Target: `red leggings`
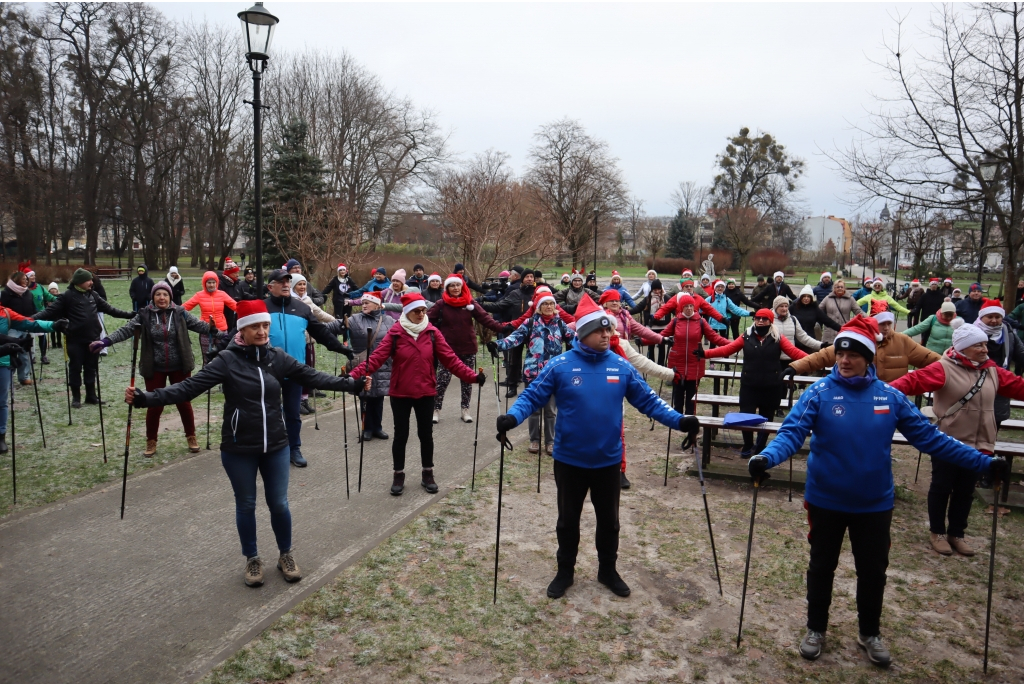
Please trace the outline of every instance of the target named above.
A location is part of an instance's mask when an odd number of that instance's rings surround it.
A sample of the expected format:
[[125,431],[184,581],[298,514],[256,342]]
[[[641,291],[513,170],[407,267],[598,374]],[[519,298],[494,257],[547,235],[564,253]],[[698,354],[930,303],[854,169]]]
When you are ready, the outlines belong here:
[[[191,376],[189,372],[175,371],[168,373],[154,371],[152,377],[144,379],[147,393],[166,386],[169,379],[172,385],[178,383]],[[164,406],[147,407],[146,420],[146,434],[147,440],[156,440],[158,434],[160,417]],[[183,424],[184,431],[186,436],[195,436],[196,432],[193,409],[190,402],[184,402],[176,405]]]

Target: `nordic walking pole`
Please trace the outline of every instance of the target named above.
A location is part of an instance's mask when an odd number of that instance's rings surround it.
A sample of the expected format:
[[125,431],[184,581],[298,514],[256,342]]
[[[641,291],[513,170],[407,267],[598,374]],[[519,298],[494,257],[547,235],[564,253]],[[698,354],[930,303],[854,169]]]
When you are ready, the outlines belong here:
[[[210,423],[211,401],[211,396],[212,388],[208,388],[207,393],[206,429],[206,449],[210,451]],[[206,357],[212,352],[213,348],[215,325],[213,316],[211,314],[209,322],[211,328],[209,335],[210,338],[208,346],[207,353],[204,357],[202,366],[205,367]]]
[[[667,486],[667,481],[669,466],[669,458],[671,442],[671,436],[672,428],[669,426],[666,450],[665,466],[664,481],[663,486]],[[672,391],[672,407],[675,407],[676,390],[677,386],[673,380]]]
[[987,674],[988,655],[992,601],[993,584],[994,576],[994,566],[998,520],[999,500],[999,496],[1001,485],[998,478],[994,478],[992,487],[993,499],[993,509],[992,532],[990,552],[987,607],[986,614],[985,640],[983,669],[983,673]]
[[[364,399],[360,396],[361,422],[361,426],[359,439],[360,447],[360,453],[358,475],[357,492],[361,492],[361,485],[366,426],[366,404]],[[372,350],[372,344],[374,335],[372,329],[368,327],[366,331],[367,366]]]
[[[334,375],[337,376],[338,374],[338,356],[339,352],[335,351],[334,366]],[[332,399],[336,399],[337,395],[337,391],[335,389]]]
[[702,466],[702,460],[701,456],[697,454],[696,445],[694,441],[693,451],[698,470],[700,484],[708,527],[716,574],[720,592],[720,596],[724,596],[721,583],[716,549],[714,539],[708,504],[706,493],[706,489]]
[[38,387],[38,383],[36,380],[34,363],[30,363],[36,403],[43,448],[46,449],[46,441],[41,410]]
[[495,376],[494,380],[495,386],[496,408],[499,414],[501,414],[500,394],[499,390],[500,372],[500,362],[498,357],[492,355],[492,364],[495,370]]
[[[789,488],[788,501],[792,503],[793,477],[793,460],[792,457],[789,461]],[[789,389],[789,411],[792,410],[794,386],[791,382]]]
[[69,426],[72,425],[71,400],[68,363],[68,356],[66,343],[67,337],[63,333],[61,336],[64,354],[64,364],[66,387],[66,391],[68,412]]
[[105,432],[103,414],[103,404],[100,379],[99,361],[97,358],[96,379],[96,388],[101,430],[101,437],[103,449],[103,459],[104,463],[107,463],[107,452],[105,440]]
[[[658,396],[660,399],[663,389],[664,380],[662,377],[659,384]],[[655,420],[652,418],[650,422],[650,426],[649,431],[653,432],[655,424]]]
[[544,431],[544,406],[542,406],[540,410],[539,429],[539,443],[538,456],[537,479],[537,493],[540,494],[541,467],[541,463],[544,447],[545,438]]
[[737,637],[737,649],[739,648],[742,635],[742,628],[745,606],[745,602],[753,537],[757,498],[760,485],[763,480],[767,479],[767,474],[764,474],[760,480],[754,478],[753,485],[753,495],[751,516],[748,537],[748,542],[744,574],[743,588],[741,598],[741,608],[739,622],[739,627]]
[[9,394],[10,392],[10,409],[11,439],[12,475],[13,500],[16,505],[17,490],[16,487],[16,445],[15,422],[14,382],[14,375],[16,359],[13,356],[9,358],[11,372]]
[[915,472],[915,482],[914,480],[915,485],[917,484],[921,461],[922,456],[922,452],[920,451],[919,450],[919,455]]
[[[480,408],[482,391],[482,387],[478,387],[477,392],[478,400],[477,404],[476,421],[473,454],[473,468],[471,480],[471,491],[475,491],[475,478],[477,451],[480,416]],[[483,367],[479,367],[478,372],[483,374],[484,370]]]
[[343,416],[344,451],[346,474],[346,499],[350,498],[349,474],[348,459],[347,421],[347,409],[345,395],[346,394],[343,390]]
[[[133,404],[129,404],[127,417],[123,473],[122,482],[122,493],[120,517],[123,521],[125,508],[126,488],[126,482],[130,449],[132,425]],[[137,358],[138,356],[139,340],[141,336],[141,327],[137,325],[134,329],[133,334],[133,342],[130,379],[130,387],[135,388]]]
[[501,445],[499,469],[498,503],[497,512],[495,561],[494,578],[493,603],[496,604],[500,542],[500,526],[503,486],[503,473],[505,452],[506,448],[512,449],[512,446],[505,434],[499,434],[498,438]]

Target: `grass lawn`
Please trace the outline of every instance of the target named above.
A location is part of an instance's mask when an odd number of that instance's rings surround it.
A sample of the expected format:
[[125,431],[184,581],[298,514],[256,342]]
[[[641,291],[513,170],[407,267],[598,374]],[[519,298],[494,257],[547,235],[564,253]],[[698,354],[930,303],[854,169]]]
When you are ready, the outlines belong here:
[[[492,604],[497,462],[478,475],[476,492],[460,487],[293,610],[209,675],[207,682],[693,682],[916,682],[981,680],[990,519],[975,505],[967,534],[978,556],[942,558],[930,551],[926,518],[927,463],[919,483],[913,484],[916,451],[897,448],[894,469],[898,487],[883,628],[895,662],[887,671],[871,666],[856,645],[855,571],[847,542],[837,572],[826,654],[817,662],[806,662],[796,652],[805,624],[806,519],[798,494],[790,504],[783,487],[767,488],[759,499],[742,646],[735,643],[751,495],[749,484],[710,482],[708,496],[725,595],[718,595],[698,481],[681,474],[691,457],[680,452],[675,434],[669,487],[662,486],[667,431],[626,409],[630,489],[622,494],[619,569],[634,593],[621,600],[596,583],[593,512],[585,507],[576,582],[564,599],[550,601],[543,593],[554,572],[556,502],[550,458],[544,456],[541,494],[536,493],[537,458],[519,444],[506,457],[498,604]],[[988,681],[1019,682],[1024,678],[1024,549],[1024,518],[1014,514],[1001,519]],[[736,450],[718,450],[716,459],[739,460]]]

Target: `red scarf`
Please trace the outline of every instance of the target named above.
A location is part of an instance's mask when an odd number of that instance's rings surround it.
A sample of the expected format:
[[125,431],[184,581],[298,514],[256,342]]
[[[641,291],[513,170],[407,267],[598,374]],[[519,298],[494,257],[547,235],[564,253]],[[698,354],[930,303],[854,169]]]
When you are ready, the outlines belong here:
[[620,344],[620,340],[617,335],[613,335],[610,340],[609,349],[624,359],[628,359],[626,354]]
[[466,307],[474,302],[467,286],[463,283],[463,287],[461,294],[458,298],[451,296],[446,287],[444,290],[442,296],[444,302],[450,306],[455,307]]

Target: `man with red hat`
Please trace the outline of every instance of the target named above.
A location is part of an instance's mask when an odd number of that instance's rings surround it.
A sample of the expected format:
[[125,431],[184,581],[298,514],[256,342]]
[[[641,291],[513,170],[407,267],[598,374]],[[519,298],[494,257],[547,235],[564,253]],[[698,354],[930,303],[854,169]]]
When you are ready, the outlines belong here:
[[881,337],[874,319],[859,316],[844,325],[835,340],[836,364],[827,376],[807,389],[787,416],[774,440],[748,462],[749,474],[759,483],[768,470],[792,457],[811,435],[804,499],[809,523],[810,560],[807,575],[808,630],[799,648],[801,656],[812,661],[821,655],[825,642],[835,571],[848,529],[857,573],[856,599],[859,623],[858,642],[873,663],[887,667],[892,659],[879,633],[891,538],[890,533],[895,495],[891,449],[893,434],[898,430],[914,447],[933,456],[977,472],[1008,473],[1004,459],[990,457],[946,435],[929,423],[904,394],[878,379],[871,364]]

